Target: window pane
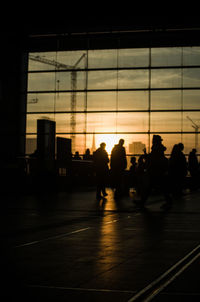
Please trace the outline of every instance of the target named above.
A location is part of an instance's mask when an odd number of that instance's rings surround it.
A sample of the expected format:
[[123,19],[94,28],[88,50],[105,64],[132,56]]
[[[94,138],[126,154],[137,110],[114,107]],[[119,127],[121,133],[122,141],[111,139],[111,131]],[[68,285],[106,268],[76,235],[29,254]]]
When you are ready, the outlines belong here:
[[44,70],[54,70],[55,68],[54,62],[56,61],[56,52],[41,52],[39,53],[30,53],[29,56],[28,69],[29,71]]
[[177,88],[181,87],[181,69],[157,69],[151,71],[151,87],[154,88]]
[[86,51],[64,51],[60,52],[50,52],[30,53],[29,56],[29,66],[28,70],[30,71],[39,70],[52,70],[71,69],[75,68],[77,69],[82,68],[82,69],[86,67],[87,58],[86,55]]
[[115,132],[116,130],[116,114],[110,113],[90,113],[88,114],[87,115],[87,132]]
[[[46,112],[53,111],[70,111],[71,109],[71,105],[72,93],[62,93],[56,92],[58,93],[40,93],[28,94],[27,97],[27,112],[41,112],[48,111]],[[84,110],[85,94],[86,93],[76,93],[76,110],[79,111]]]
[[117,108],[117,92],[112,92],[108,91],[104,92],[98,91],[100,92],[88,92],[87,97],[87,110],[91,111],[94,110],[116,110]]
[[[48,113],[44,114],[27,114],[27,128],[26,132],[29,133],[37,133],[37,119],[45,118],[47,119],[54,120],[56,123],[56,133],[68,133],[72,132],[71,123],[71,118],[72,114],[70,113],[50,114],[52,113],[46,114]],[[74,116],[76,124],[75,129],[75,131],[80,132],[84,132],[85,130],[86,113],[75,113]]]
[[179,90],[175,90],[166,91],[168,90],[161,91],[157,90],[159,91],[151,91],[151,109],[154,110],[164,110],[177,109],[181,109],[181,91]]
[[181,65],[182,49],[183,48],[174,47],[170,47],[172,48],[152,48],[151,51],[151,65],[154,66],[179,66]]
[[83,72],[79,71],[74,71],[72,72],[60,72],[56,73],[56,80],[55,78],[57,85],[57,90],[81,90],[86,89],[86,73],[84,70]]
[[28,91],[41,91],[56,90],[57,86],[56,78],[55,77],[55,73],[51,72],[45,73],[29,73],[28,76]]
[[54,111],[55,101],[56,96],[53,94],[45,94],[35,93],[33,94],[28,94],[27,97],[27,112],[32,112],[49,111]]
[[90,132],[144,132],[148,131],[148,113],[121,113],[117,112],[119,113],[100,113],[94,114],[92,113],[87,115],[87,131]]
[[183,93],[183,108],[186,109],[200,109],[200,90],[184,90]]
[[88,74],[88,89],[96,89],[100,90],[107,89],[116,89],[117,87],[117,71],[113,70],[109,71],[105,70],[107,71],[89,71]]
[[[56,133],[68,133],[76,131],[79,132],[85,132],[86,114],[82,113],[72,113],[72,114],[68,113],[64,113],[62,114],[55,114],[56,128]],[[72,130],[71,123],[71,119],[72,115],[74,116],[75,122],[75,126]]]
[[181,131],[181,113],[179,112],[165,112],[161,113],[153,112],[151,114],[151,131],[156,132],[166,132],[171,131],[176,132]]
[[100,92],[88,92],[87,97],[87,110],[147,110],[148,108],[148,92],[146,91],[123,91],[113,92],[107,91],[109,92],[104,92],[98,91]]
[[193,68],[195,69],[190,68],[186,69],[187,68],[183,69],[183,87],[200,87],[200,68]]
[[117,116],[117,131],[122,132],[147,132],[148,130],[148,126],[149,116],[147,112],[140,112],[136,113],[118,113]]
[[[184,145],[184,152],[185,154],[189,154],[192,149],[195,148],[197,149],[197,153],[199,153],[199,146],[200,148],[199,143],[199,134],[195,134],[196,133],[192,134],[183,134],[183,138],[182,141]],[[196,138],[197,140],[197,146],[196,143]]]
[[82,69],[86,68],[87,60],[87,52],[85,51],[58,51],[57,54],[56,60],[61,64],[63,64],[63,68],[62,65],[59,69],[73,68],[78,69]]
[[89,50],[88,53],[88,68],[116,68],[117,66],[117,49],[112,49],[110,50],[106,49],[104,50]]
[[196,128],[199,132],[200,126],[200,113],[198,112],[184,112],[183,115],[183,131],[190,131],[195,132]]
[[56,96],[55,103],[56,111],[70,111],[72,110],[71,101],[72,103],[72,98],[74,95],[76,100],[75,111],[83,111],[85,107],[85,102],[86,94],[84,93],[79,93],[77,92],[73,94],[72,92],[70,93],[57,93]]
[[149,66],[149,49],[147,48],[139,48],[137,49],[119,49],[119,62],[118,60],[119,67],[145,67]]
[[33,73],[29,73],[28,78],[28,91],[46,91],[51,90],[49,91],[56,90],[82,90],[86,88],[86,72],[82,72],[78,71],[80,72],[55,72],[57,73],[51,72]]
[[149,74],[148,70],[120,70],[118,74],[119,86],[120,89],[129,89],[144,88],[148,88],[148,82],[149,84],[148,78],[148,74]]
[[200,65],[200,47],[183,47],[183,65],[186,66],[196,65]]
[[119,91],[118,94],[118,109],[121,110],[147,110],[148,108],[148,97],[149,93],[146,91]]

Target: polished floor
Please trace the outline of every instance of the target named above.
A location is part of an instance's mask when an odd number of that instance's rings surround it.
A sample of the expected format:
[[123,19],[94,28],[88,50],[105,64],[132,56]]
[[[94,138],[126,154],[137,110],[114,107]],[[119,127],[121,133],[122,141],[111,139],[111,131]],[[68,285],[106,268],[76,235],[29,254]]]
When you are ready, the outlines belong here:
[[96,201],[94,189],[76,192],[66,193],[47,193],[31,195],[27,194],[20,196],[8,196],[4,194],[1,199],[2,206],[1,219],[3,232],[1,265],[4,278],[1,293],[5,301],[13,301],[17,298],[25,298],[29,301],[117,301],[200,301],[200,191],[188,192],[179,200],[174,200],[172,208],[166,211],[160,209],[163,203],[162,196],[151,196],[146,205],[146,211],[138,211],[133,202],[133,193],[115,202],[112,189],[107,189],[108,195],[104,200]]

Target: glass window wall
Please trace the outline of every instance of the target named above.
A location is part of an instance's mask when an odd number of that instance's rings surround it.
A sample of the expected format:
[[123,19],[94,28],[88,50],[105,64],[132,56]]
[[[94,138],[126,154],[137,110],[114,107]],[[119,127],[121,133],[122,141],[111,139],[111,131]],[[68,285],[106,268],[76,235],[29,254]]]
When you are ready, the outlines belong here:
[[38,53],[30,53],[29,58],[26,123],[27,153],[33,152],[36,145],[37,119],[44,118],[56,121],[56,135],[65,137],[72,138],[72,152],[78,151],[82,155],[88,147],[92,152],[102,141],[106,141],[108,152],[120,138],[124,138],[127,155],[142,154],[144,148],[150,151],[153,134],[160,134],[169,155],[174,144],[178,142],[183,142],[187,153],[195,146],[199,152],[198,141],[200,122],[200,47],[160,47],[158,48],[112,49],[44,52]]

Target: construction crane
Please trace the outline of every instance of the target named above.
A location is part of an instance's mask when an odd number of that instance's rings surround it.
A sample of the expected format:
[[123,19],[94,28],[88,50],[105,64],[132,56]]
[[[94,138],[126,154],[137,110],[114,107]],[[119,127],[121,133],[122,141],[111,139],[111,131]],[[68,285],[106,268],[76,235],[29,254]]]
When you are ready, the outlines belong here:
[[77,61],[74,65],[68,65],[52,60],[46,58],[38,55],[35,56],[30,54],[29,57],[29,59],[45,64],[51,65],[55,67],[57,70],[61,69],[70,70],[71,72],[71,112],[70,125],[71,131],[72,147],[72,151],[74,151],[75,141],[76,121],[75,115],[76,107],[76,98],[77,78],[77,71],[79,68],[77,67],[78,65],[86,55],[85,52]]
[[194,122],[188,115],[187,118],[187,119],[191,121],[192,122],[192,126],[195,130],[195,148],[197,151],[198,145],[198,133],[200,126],[199,126],[195,123]]
[[37,97],[35,98],[30,99],[27,103],[30,104],[34,104],[38,103],[38,98]]

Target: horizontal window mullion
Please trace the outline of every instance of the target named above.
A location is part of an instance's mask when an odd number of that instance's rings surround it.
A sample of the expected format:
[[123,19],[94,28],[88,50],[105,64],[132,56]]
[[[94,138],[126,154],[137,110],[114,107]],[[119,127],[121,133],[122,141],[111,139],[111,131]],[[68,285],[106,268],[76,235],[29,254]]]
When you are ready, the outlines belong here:
[[75,111],[42,111],[26,112],[26,114],[80,114],[80,113],[84,114],[97,113],[95,114],[102,113],[128,113],[151,112],[149,113],[154,112],[200,112],[200,109],[155,109],[151,110],[147,109],[149,110],[87,110],[83,111],[79,110]]
[[172,65],[168,66],[154,66],[136,67],[120,67],[116,68],[114,67],[96,68],[78,69],[63,69],[39,70],[31,70],[27,72],[30,73],[53,73],[68,72],[66,73],[75,72],[81,72],[100,71],[111,71],[130,70],[140,70],[159,69],[193,69],[200,68],[200,65],[187,65],[180,66],[182,65],[175,66]]
[[155,88],[138,88],[130,89],[132,88],[126,89],[128,88],[120,89],[95,89],[71,90],[37,90],[27,91],[27,94],[52,93],[70,93],[74,92],[78,93],[97,92],[108,92],[133,91],[151,91],[164,90],[162,91],[169,90],[182,90],[180,91],[187,90],[200,90],[200,86],[196,87],[183,87],[185,88],[179,87],[171,87],[161,88],[163,87]]
[[[157,134],[191,134],[200,133],[200,131],[196,132],[197,131],[169,131],[171,132],[163,131],[149,131],[133,132],[129,132],[125,131],[121,132],[117,131],[118,132],[115,131],[111,132],[96,132],[95,131],[95,135],[102,134],[121,134],[119,135],[128,134],[147,134],[145,135],[152,134],[150,135]],[[89,135],[94,134],[94,132],[86,132],[82,131],[84,132],[56,132],[56,135]],[[26,132],[26,135],[37,135],[37,132]]]

